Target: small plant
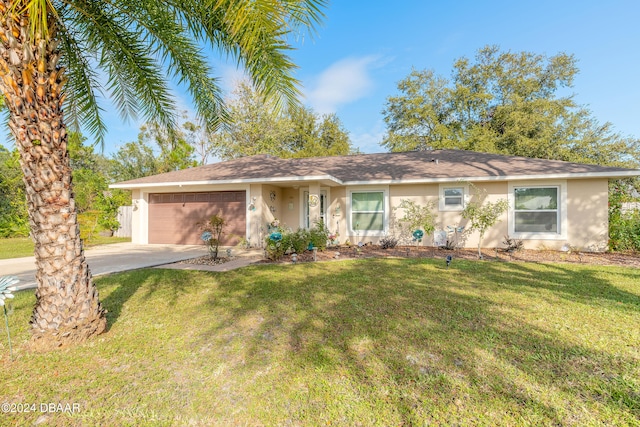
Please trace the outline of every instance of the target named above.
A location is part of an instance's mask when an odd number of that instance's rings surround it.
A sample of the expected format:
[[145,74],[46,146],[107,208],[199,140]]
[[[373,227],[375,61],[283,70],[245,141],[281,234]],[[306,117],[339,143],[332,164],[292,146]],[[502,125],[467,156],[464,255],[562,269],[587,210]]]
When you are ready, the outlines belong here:
[[309,230],[310,237],[310,241],[311,245],[321,251],[326,249],[329,233],[327,228],[323,221],[321,220],[315,223],[314,227]]
[[299,254],[303,253],[308,247],[311,240],[311,235],[309,231],[305,229],[300,228],[295,232],[290,234],[289,238],[290,242],[291,250],[296,253]]
[[523,241],[519,239],[510,238],[509,236],[505,236],[504,235],[505,239],[502,243],[507,247],[503,250],[506,252],[514,252],[522,250],[524,246]]
[[477,230],[480,234],[478,242],[478,258],[482,259],[481,247],[485,232],[499,221],[499,217],[508,209],[508,201],[505,199],[500,199],[494,202],[483,202],[486,197],[486,193],[477,194],[477,201],[469,202],[462,212],[462,217],[470,221],[469,231]]
[[287,233],[280,228],[274,228],[265,240],[266,245],[265,248],[265,253],[267,258],[273,261],[277,261],[291,248],[291,233]]
[[390,236],[384,236],[380,241],[380,247],[383,249],[391,249],[396,247],[398,243],[398,239],[396,237]]
[[221,238],[225,224],[225,219],[221,216],[222,212],[212,216],[207,220],[197,223],[203,232],[200,239],[203,240],[207,246],[212,259],[217,260],[220,242],[221,242]]
[[243,236],[235,236],[239,238],[239,240],[236,246],[241,249],[249,249],[251,246],[249,240],[248,240]]
[[419,230],[423,231],[423,236],[430,235],[435,231],[437,214],[433,212],[434,207],[434,203],[430,202],[425,206],[421,206],[411,200],[403,199],[399,205],[393,210],[404,209],[404,216],[397,221],[398,223],[397,227],[400,231],[400,235],[407,241],[422,241],[422,237],[416,240],[414,233]]

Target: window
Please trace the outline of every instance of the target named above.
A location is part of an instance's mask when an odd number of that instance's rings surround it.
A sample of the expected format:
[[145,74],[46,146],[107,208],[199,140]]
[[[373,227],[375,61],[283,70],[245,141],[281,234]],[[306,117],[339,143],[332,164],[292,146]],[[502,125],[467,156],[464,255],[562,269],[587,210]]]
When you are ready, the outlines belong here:
[[514,231],[517,233],[553,233],[558,234],[560,230],[559,199],[559,187],[518,187],[514,188]]
[[353,232],[368,231],[380,232],[384,231],[385,213],[384,191],[369,191],[367,192],[351,192],[351,228]]
[[464,209],[465,201],[465,187],[461,186],[449,187],[440,186],[439,211],[461,211]]

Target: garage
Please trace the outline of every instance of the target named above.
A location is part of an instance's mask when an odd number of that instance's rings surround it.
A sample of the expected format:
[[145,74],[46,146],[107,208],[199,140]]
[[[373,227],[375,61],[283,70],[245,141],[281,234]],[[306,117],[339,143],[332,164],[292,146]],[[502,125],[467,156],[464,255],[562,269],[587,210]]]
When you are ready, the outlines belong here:
[[238,243],[241,237],[246,237],[246,191],[218,191],[216,192],[166,193],[155,193],[149,194],[149,216],[148,223],[149,229],[148,242],[152,244],[204,244],[200,238],[201,231],[197,224],[219,213],[224,219],[226,224],[223,230],[222,245],[234,245]]

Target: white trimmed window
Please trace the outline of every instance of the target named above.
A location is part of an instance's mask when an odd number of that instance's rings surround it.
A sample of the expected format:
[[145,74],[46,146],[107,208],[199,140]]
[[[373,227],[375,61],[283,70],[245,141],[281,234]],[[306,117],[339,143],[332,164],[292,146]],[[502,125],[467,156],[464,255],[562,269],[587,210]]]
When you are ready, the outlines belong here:
[[512,211],[510,230],[514,237],[525,238],[564,238],[566,233],[564,224],[566,220],[566,196],[565,191],[566,185],[511,185],[510,204]]
[[467,191],[464,185],[459,185],[455,186],[447,185],[448,186],[441,185],[439,190],[440,194],[439,199],[439,211],[460,211],[464,210]]
[[351,190],[349,200],[350,203],[349,208],[349,228],[352,235],[371,236],[379,236],[383,235],[387,228],[387,224],[388,220],[387,215],[387,206],[388,202],[387,198],[387,194],[385,190]]
[[559,187],[518,187],[514,189],[514,198],[515,202],[514,213],[514,231],[517,233],[557,233],[559,229],[559,211],[558,207],[559,191]]

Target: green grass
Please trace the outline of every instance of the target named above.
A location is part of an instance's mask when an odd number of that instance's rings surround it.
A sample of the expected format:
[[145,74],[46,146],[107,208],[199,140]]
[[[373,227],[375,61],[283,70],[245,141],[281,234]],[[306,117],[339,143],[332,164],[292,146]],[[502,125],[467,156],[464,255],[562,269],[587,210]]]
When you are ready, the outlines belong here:
[[[105,237],[98,235],[101,229],[97,222],[98,211],[88,211],[78,215],[79,226],[81,231],[81,238],[83,239],[85,247],[89,247],[106,244],[126,242],[131,241],[131,238]],[[34,245],[31,239],[27,237],[17,237],[15,238],[0,238],[0,259],[6,259],[31,256],[34,254]]]
[[34,245],[32,240],[27,237],[17,237],[15,238],[0,238],[0,259],[6,259],[33,256],[34,252]]
[[[34,245],[32,240],[27,237],[22,238],[0,238],[0,259],[6,259],[33,256],[34,252]],[[132,238],[126,237],[106,237],[95,235],[89,240],[85,240],[85,247],[124,242],[130,242]]]
[[[109,331],[85,344],[44,354],[31,354],[19,345],[28,339],[28,322],[34,299],[31,291],[18,294],[10,320],[15,346],[15,361],[9,361],[6,339],[0,348],[2,371],[0,402],[79,404],[79,414],[46,414],[45,425],[157,426],[162,425],[380,425],[640,425],[640,270],[620,267],[459,261],[447,270],[441,260],[366,260],[288,265],[254,266],[226,273],[146,269],[97,279],[101,297],[108,312]],[[2,414],[5,425],[32,425],[42,413]]]

